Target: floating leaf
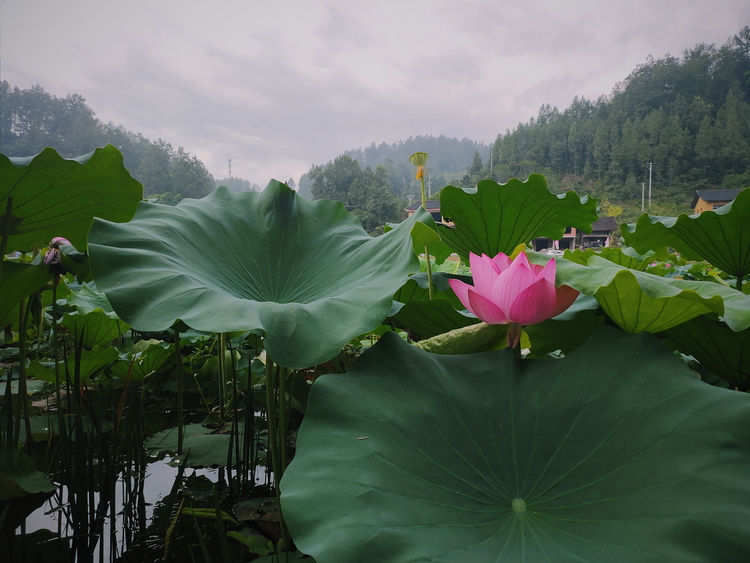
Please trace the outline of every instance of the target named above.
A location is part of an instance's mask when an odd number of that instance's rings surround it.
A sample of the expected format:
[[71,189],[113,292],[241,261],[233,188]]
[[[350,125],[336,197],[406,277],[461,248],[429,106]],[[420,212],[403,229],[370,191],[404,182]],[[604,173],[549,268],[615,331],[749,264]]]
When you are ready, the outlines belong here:
[[[205,427],[200,424],[189,424],[184,426],[183,454],[173,459],[169,465],[178,466],[187,455],[188,467],[206,467],[227,465],[227,455],[231,434],[228,430],[220,429],[213,430]],[[176,427],[162,431],[145,440],[144,445],[152,455],[162,452],[166,452],[174,454],[178,451],[178,432]],[[240,429],[244,427],[243,423],[239,423]]]
[[750,396],[703,384],[653,336],[630,334],[604,327],[568,357],[560,360],[540,359],[517,361],[512,349],[467,356],[430,355],[387,333],[347,374],[321,376],[312,388],[309,407],[299,433],[297,452],[281,483],[282,509],[297,546],[321,563],[445,561],[624,563],[654,563],[696,561],[743,561],[750,552],[750,449]]
[[29,250],[36,244],[45,245],[54,237],[65,237],[79,250],[86,248],[86,238],[94,216],[117,222],[126,222],[135,214],[136,205],[142,198],[143,186],[132,178],[124,166],[122,154],[111,144],[87,154],[73,159],[63,159],[53,148],[46,148],[33,157],[13,158],[0,154],[0,175],[4,179],[0,188],[0,233],[7,219],[5,214],[9,203],[11,212],[7,250]]
[[739,193],[734,201],[714,211],[706,211],[697,215],[681,215],[677,217],[660,217],[643,214],[635,224],[622,225],[622,233],[625,243],[633,247],[639,252],[671,247],[681,253],[684,258],[692,260],[705,260],[729,274],[741,279],[750,273],[750,189],[745,189]]
[[44,473],[37,470],[33,458],[26,454],[18,451],[5,449],[0,451],[0,502],[40,492],[50,492],[56,489]]
[[525,244],[538,237],[561,239],[567,227],[574,227],[591,233],[593,222],[597,219],[596,200],[578,196],[571,191],[559,196],[550,193],[544,176],[532,173],[526,182],[513,178],[505,184],[499,184],[493,180],[481,180],[476,189],[465,190],[450,186],[443,188],[440,195],[441,214],[454,223],[454,227],[438,226],[438,231],[443,241],[455,250],[467,264],[470,252],[494,256],[501,252],[510,256],[519,244]]
[[89,238],[90,263],[98,288],[104,291],[120,317],[138,331],[164,330],[179,320],[195,329],[210,332],[265,330],[264,348],[276,363],[297,369],[321,363],[335,356],[349,340],[378,326],[388,314],[394,293],[418,267],[418,260],[413,251],[410,230],[427,212],[417,213],[390,232],[374,239],[366,235],[357,218],[346,212],[341,203],[327,200],[306,201],[280,182],[272,181],[263,193],[249,192],[233,194],[222,187],[201,200],[184,200],[175,206],[142,203],[134,219],[125,226],[96,220]]

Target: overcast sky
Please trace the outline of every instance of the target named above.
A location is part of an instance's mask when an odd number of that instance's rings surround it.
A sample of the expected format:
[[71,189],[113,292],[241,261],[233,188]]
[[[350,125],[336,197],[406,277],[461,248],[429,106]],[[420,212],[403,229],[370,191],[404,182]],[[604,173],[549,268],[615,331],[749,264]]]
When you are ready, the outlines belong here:
[[227,158],[233,158],[232,174],[264,186],[270,178],[296,180],[314,164],[323,164],[345,151],[384,141],[390,143],[418,135],[447,135],[492,143],[498,134],[530,119],[546,102],[565,110],[577,94],[592,100],[606,94],[648,56],[680,55],[700,42],[720,45],[750,22],[749,0],[330,0],[326,1],[280,0],[129,0],[121,3],[96,0],[0,0],[0,78],[24,90],[37,83],[52,95],[82,94],[102,122],[112,121],[153,140],[161,138],[199,157],[217,179],[227,176]]

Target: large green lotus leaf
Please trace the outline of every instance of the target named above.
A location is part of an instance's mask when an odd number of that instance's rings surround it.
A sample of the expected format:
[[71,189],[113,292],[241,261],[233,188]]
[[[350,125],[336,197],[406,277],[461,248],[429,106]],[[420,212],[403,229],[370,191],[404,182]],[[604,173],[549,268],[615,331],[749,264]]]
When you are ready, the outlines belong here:
[[[184,426],[183,454],[176,456],[169,465],[180,465],[187,456],[189,467],[206,467],[227,465],[227,454],[232,434],[227,429],[209,429],[200,424],[189,424]],[[161,452],[176,454],[178,450],[178,430],[177,427],[162,431],[145,440],[144,444],[152,456]],[[244,427],[244,423],[239,423],[240,432]]]
[[705,260],[729,274],[741,278],[750,273],[750,189],[745,189],[739,193],[734,201],[714,211],[706,211],[697,215],[681,215],[677,217],[660,217],[643,214],[635,224],[623,225],[622,233],[625,243],[633,247],[639,252],[671,247],[681,253],[684,258],[692,260]]
[[130,328],[121,320],[109,316],[99,308],[85,314],[65,314],[60,324],[71,332],[77,341],[81,340],[84,347],[89,349],[95,346],[108,344],[118,338]]
[[[25,384],[26,389],[25,393],[29,396],[43,391],[45,387],[45,382],[34,379],[26,379]],[[19,393],[19,389],[20,381],[14,375],[14,378],[11,382],[11,394],[16,395]],[[5,394],[7,383],[7,372],[2,376],[0,376],[0,388]]]
[[90,261],[98,289],[104,291],[118,315],[137,331],[165,330],[179,320],[198,331],[219,332],[246,330],[265,330],[265,349],[277,363],[296,369],[321,363],[335,356],[349,340],[378,326],[389,312],[393,294],[419,266],[411,244],[410,229],[428,213],[417,213],[393,230],[375,239],[367,235],[356,217],[346,212],[342,203],[326,200],[306,201],[282,183],[271,181],[265,191],[234,194],[222,187],[201,200],[184,200],[176,206],[142,203],[134,219],[124,226],[96,219],[89,238]]
[[714,373],[732,385],[742,390],[750,390],[750,328],[739,332],[732,331],[726,324],[716,320],[712,320],[706,316],[701,316],[666,331],[667,338],[674,343],[681,352],[692,356]]
[[37,470],[33,458],[22,452],[4,449],[0,451],[0,501],[16,498],[39,492],[50,492],[55,490],[56,486],[49,481],[45,474]]
[[135,212],[137,203],[142,199],[143,186],[132,178],[124,166],[122,155],[116,147],[108,145],[89,154],[72,159],[63,159],[53,148],[45,148],[36,156],[24,158],[10,158],[0,153],[0,227],[4,228],[8,203],[11,198],[10,237],[7,250],[30,250],[34,244],[45,245],[54,237],[65,237],[79,250],[85,248],[87,235],[93,216],[117,222],[127,222]]
[[38,265],[24,264],[5,260],[0,263],[0,326],[18,322],[18,305],[20,301],[44,287],[47,283],[51,282],[52,278],[49,272],[42,270]]
[[696,379],[684,364],[650,334],[632,335],[605,326],[566,359],[516,360],[513,349],[458,357],[428,354],[387,333],[347,374],[321,376],[312,388],[309,407],[298,436],[297,453],[280,483],[283,512],[297,547],[320,563],[445,561],[639,563],[743,561],[750,557],[750,396],[709,386]]
[[[566,260],[558,260],[556,283],[569,285],[587,295],[594,295],[609,317],[625,330],[633,333],[645,331],[653,333],[663,331],[701,315],[712,312],[722,316],[731,330],[740,331],[750,327],[750,297],[734,289],[718,283],[665,278],[648,273],[629,269],[594,255],[585,266]],[[535,253],[529,253],[530,261],[541,263],[545,260]]]
[[453,228],[438,224],[438,231],[443,241],[455,250],[467,264],[470,252],[494,256],[500,252],[510,255],[519,244],[526,243],[537,237],[561,238],[567,227],[574,227],[590,233],[593,222],[597,219],[595,199],[578,196],[572,191],[559,196],[550,194],[545,176],[531,173],[526,183],[514,178],[503,184],[499,184],[493,180],[481,180],[476,189],[465,190],[451,186],[444,187],[440,196],[441,214],[455,223]]

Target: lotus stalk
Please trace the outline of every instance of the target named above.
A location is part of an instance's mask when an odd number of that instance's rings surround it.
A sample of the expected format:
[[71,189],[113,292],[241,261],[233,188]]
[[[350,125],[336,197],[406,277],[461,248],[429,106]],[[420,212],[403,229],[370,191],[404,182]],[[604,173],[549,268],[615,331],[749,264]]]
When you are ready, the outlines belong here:
[[177,399],[178,421],[178,455],[182,454],[184,439],[184,401],[183,378],[184,380],[182,357],[180,346],[180,334],[176,327],[173,331],[175,352],[177,383]]
[[[411,155],[409,161],[417,167],[416,175],[416,179],[420,181],[422,206],[426,211],[426,204],[427,200],[424,180],[425,172],[425,168],[428,158],[428,154],[423,152],[418,152]],[[433,300],[433,290],[431,264],[431,260],[428,246],[425,246],[425,256],[428,279],[428,285],[429,299]]]

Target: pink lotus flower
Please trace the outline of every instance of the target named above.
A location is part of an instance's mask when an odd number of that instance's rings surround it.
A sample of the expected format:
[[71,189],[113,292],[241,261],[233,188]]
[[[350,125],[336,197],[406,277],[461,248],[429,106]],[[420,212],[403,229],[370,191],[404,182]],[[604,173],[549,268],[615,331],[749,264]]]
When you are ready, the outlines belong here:
[[574,302],[580,292],[568,286],[555,287],[556,263],[553,258],[544,266],[530,264],[526,255],[523,251],[514,261],[501,252],[493,258],[486,255],[479,256],[470,253],[470,265],[473,277],[473,286],[454,279],[449,280],[450,285],[464,306],[481,320],[489,324],[509,324],[508,339],[508,347],[516,347],[520,339],[520,326],[538,323],[562,313]]
[[71,243],[66,239],[62,237],[54,237],[49,244],[49,248],[44,257],[42,264],[42,268],[50,267],[50,272],[56,276],[56,280],[59,275],[65,274],[65,269],[62,265],[60,246],[71,245]]

